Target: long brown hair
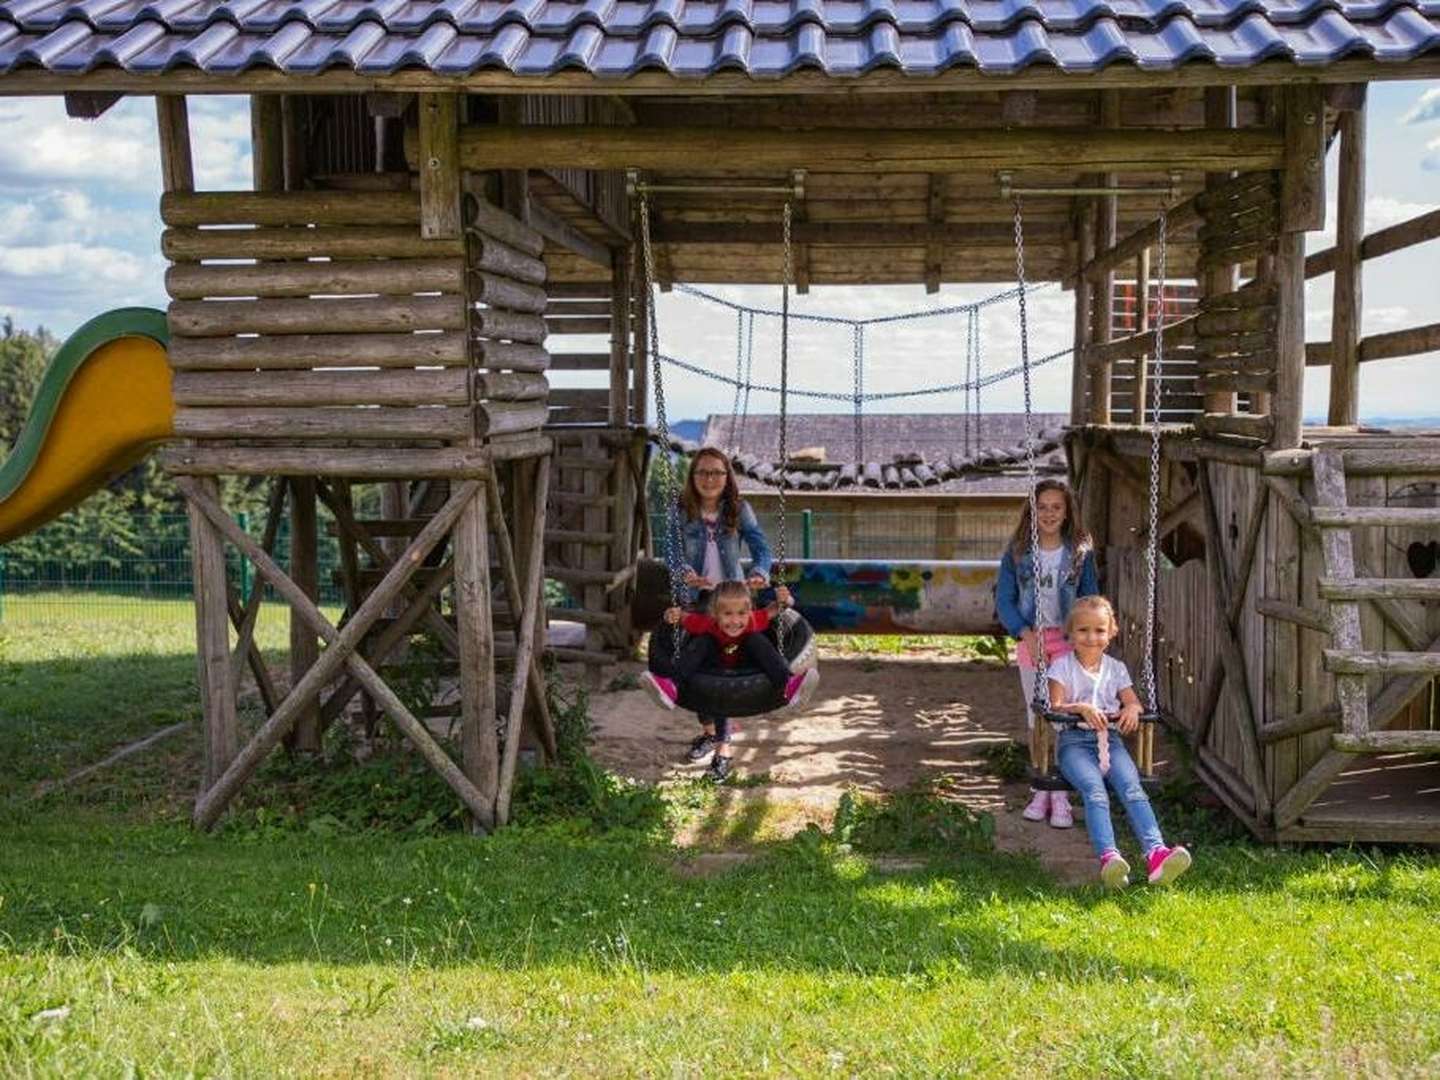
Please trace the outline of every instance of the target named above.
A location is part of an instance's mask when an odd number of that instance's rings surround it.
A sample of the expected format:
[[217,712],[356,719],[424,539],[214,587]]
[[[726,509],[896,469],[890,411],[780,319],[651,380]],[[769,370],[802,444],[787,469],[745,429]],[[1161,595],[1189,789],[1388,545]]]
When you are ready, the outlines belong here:
[[[1080,521],[1078,503],[1071,488],[1062,480],[1055,478],[1047,478],[1039,481],[1035,487],[1035,503],[1046,492],[1055,491],[1061,493],[1065,502],[1065,518],[1061,531],[1063,542],[1071,549],[1071,573],[1078,576],[1083,559],[1093,548],[1093,539]],[[1032,501],[1027,499],[1023,505],[1019,522],[1010,542],[1010,549],[1017,562],[1030,550]]]
[[738,528],[740,500],[738,484],[732,464],[727,454],[715,447],[704,447],[695,453],[690,463],[684,488],[682,492],[682,505],[689,520],[696,520],[702,516],[702,501],[696,485],[695,472],[703,459],[710,457],[721,463],[726,471],[725,486],[720,497],[720,524],[727,532],[735,532]]

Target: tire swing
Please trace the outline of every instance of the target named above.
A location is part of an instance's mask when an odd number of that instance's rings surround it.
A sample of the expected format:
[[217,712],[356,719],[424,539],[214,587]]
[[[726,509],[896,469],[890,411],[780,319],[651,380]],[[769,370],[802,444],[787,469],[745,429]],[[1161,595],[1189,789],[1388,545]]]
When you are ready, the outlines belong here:
[[[680,605],[684,592],[683,548],[679,514],[679,476],[668,451],[669,437],[655,296],[655,270],[647,184],[632,184],[639,199],[639,214],[648,316],[648,324],[657,424],[662,449],[655,462],[661,470],[660,486],[666,506],[664,548],[669,580],[670,606]],[[689,678],[681,689],[677,705],[696,714],[742,718],[773,712],[784,704],[782,696],[760,669],[746,664],[723,672],[702,671]],[[777,496],[778,512],[777,556],[771,578],[776,584],[784,581],[786,538],[786,481],[782,467],[788,459],[787,430],[789,315],[789,288],[792,268],[791,203],[787,197],[783,210],[783,254],[780,350],[780,397],[779,456],[782,466]],[[792,607],[775,618],[766,632],[796,675],[817,666],[818,650],[812,626]],[[669,677],[688,636],[683,629],[661,621],[651,632],[647,661],[650,672]]]
[[[1161,381],[1163,365],[1167,228],[1169,212],[1163,203],[1158,220],[1157,311],[1154,323],[1153,373],[1149,381],[1151,417],[1151,445],[1148,494],[1147,585],[1145,628],[1141,679],[1145,708],[1139,717],[1137,766],[1147,787],[1153,783],[1153,727],[1163,720],[1158,703],[1154,659],[1159,516]],[[1013,194],[1015,248],[1027,475],[1030,509],[1030,557],[1034,566],[1039,556],[1038,506],[1035,491],[1037,476],[1033,423],[1031,370],[1029,355],[1022,203],[1019,192]],[[1035,691],[1030,707],[1037,726],[1046,723],[1065,728],[1079,727],[1080,719],[1072,714],[1049,710],[1046,649],[1042,645],[1034,659],[1036,667]],[[1049,767],[1032,768],[1030,782],[1033,789],[1047,791],[1074,791],[1053,759],[1053,748],[1047,744],[1044,754]],[[1037,616],[1041,606],[1039,574],[1033,574]],[[1043,642],[1044,626],[1036,628]]]

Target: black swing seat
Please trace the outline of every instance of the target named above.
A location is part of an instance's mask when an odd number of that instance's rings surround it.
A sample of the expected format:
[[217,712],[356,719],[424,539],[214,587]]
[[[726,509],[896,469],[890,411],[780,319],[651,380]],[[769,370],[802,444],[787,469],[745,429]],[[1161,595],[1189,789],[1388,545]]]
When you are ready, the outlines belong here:
[[[753,716],[775,711],[783,705],[783,698],[758,667],[743,665],[723,672],[703,671],[690,678],[682,688],[678,702],[679,707],[703,715],[733,718]],[[782,651],[793,672],[798,674],[815,666],[818,652],[815,635],[809,623],[793,608],[780,613],[776,621],[784,626],[784,643]],[[680,635],[682,650],[688,637],[682,629],[663,623],[650,634],[647,665],[652,673],[669,677],[673,671],[676,634]],[[776,623],[765,634],[778,644]]]
[[[1047,772],[1040,772],[1032,768],[1030,774],[1030,786],[1036,790],[1073,792],[1073,787],[1060,771],[1056,761]],[[1037,721],[1055,724],[1067,728],[1077,728],[1082,726],[1081,718],[1073,714],[1047,710],[1037,713]],[[1141,712],[1139,719],[1140,724],[1153,724],[1164,723],[1164,716],[1158,712]],[[1142,775],[1141,782],[1148,792],[1158,786],[1154,778]]]

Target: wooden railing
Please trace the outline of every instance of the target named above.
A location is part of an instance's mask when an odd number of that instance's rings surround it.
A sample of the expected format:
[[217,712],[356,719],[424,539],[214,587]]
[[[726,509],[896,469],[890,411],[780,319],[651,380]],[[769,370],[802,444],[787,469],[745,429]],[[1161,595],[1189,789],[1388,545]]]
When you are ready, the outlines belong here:
[[[1356,363],[1421,355],[1440,349],[1440,321],[1415,327],[1365,336],[1358,341]],[[1404,250],[1430,240],[1440,239],[1440,208],[1365,236],[1358,246],[1358,260],[1362,262]],[[1338,245],[1309,255],[1305,262],[1305,276],[1309,280],[1338,270],[1340,250]],[[1332,341],[1306,343],[1306,366],[1329,366],[1335,361]]]

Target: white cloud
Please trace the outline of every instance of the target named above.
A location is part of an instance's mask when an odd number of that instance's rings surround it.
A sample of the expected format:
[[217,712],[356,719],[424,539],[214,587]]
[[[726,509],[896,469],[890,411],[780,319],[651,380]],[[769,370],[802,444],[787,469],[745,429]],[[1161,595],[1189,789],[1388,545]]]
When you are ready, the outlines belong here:
[[1400,123],[1410,125],[1423,123],[1440,119],[1440,88],[1432,88],[1423,92],[1419,98],[1408,112],[1401,118]]
[[138,285],[155,269],[141,257],[123,249],[67,242],[47,245],[0,245],[0,281],[10,278],[69,278],[71,288],[87,289],[112,285]]
[[1421,160],[1421,169],[1430,172],[1440,172],[1440,139],[1434,139],[1426,145],[1426,154]]

